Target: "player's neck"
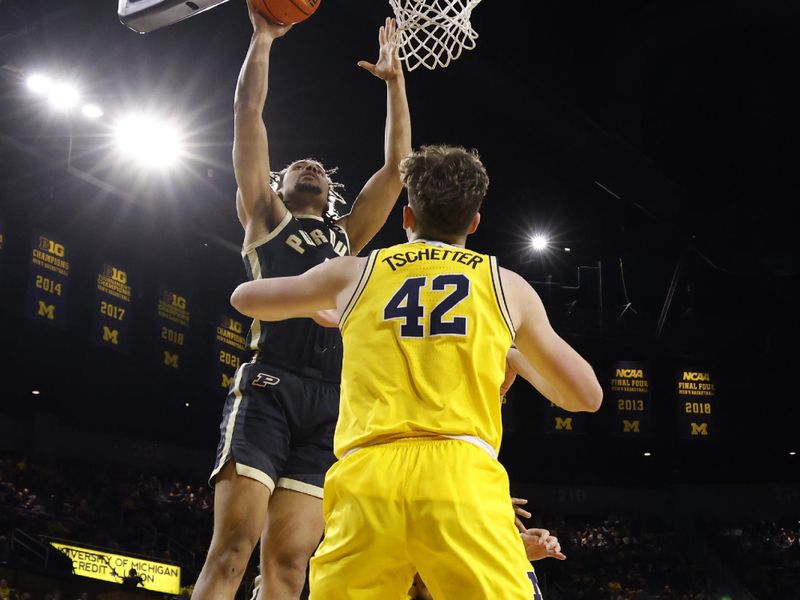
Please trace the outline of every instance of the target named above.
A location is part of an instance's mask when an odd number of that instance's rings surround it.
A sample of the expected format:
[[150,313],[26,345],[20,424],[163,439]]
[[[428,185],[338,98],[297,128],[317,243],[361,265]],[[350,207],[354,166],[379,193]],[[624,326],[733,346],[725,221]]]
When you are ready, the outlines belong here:
[[455,235],[445,236],[445,235],[421,231],[414,231],[409,234],[409,242],[421,241],[439,242],[461,247],[465,247],[467,235]]
[[310,205],[306,206],[293,206],[290,211],[294,217],[307,217],[311,216],[316,218],[323,219],[323,216],[320,211],[316,208]]

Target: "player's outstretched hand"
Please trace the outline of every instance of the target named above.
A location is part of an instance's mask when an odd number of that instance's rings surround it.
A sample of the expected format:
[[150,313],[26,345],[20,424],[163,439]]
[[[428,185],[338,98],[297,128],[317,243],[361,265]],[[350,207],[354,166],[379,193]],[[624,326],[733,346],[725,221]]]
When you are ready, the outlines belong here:
[[363,68],[368,71],[373,75],[387,82],[399,79],[403,77],[403,70],[399,57],[398,48],[395,44],[396,22],[391,18],[387,18],[384,25],[379,28],[379,56],[377,62],[374,64],[364,60],[358,61],[358,66]]
[[279,25],[270,21],[253,9],[251,3],[247,1],[249,16],[255,32],[269,35],[273,40],[282,36],[291,29],[292,25]]
[[550,557],[565,561],[567,557],[562,553],[560,543],[556,537],[552,536],[548,530],[533,528],[520,533],[525,547],[527,558],[531,561],[535,561]]

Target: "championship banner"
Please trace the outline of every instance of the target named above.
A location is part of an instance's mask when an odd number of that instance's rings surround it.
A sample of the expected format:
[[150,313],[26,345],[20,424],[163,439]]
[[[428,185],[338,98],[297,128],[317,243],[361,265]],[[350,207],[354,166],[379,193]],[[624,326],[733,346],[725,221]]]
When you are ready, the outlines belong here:
[[611,403],[613,412],[613,427],[615,435],[623,437],[636,438],[649,436],[651,432],[650,415],[650,385],[648,369],[642,362],[617,361],[612,366],[608,388],[607,401]]
[[40,234],[35,236],[31,253],[29,279],[25,304],[25,316],[29,318],[62,328],[66,328],[66,304],[70,267],[66,246],[60,241],[49,235]]
[[[157,592],[176,595],[180,593],[181,567],[175,565],[126,556],[112,553],[54,542],[49,543],[72,560],[74,574],[94,579],[122,584],[123,579],[138,575],[142,579],[135,587]],[[135,568],[135,575],[130,570]]]
[[104,264],[97,274],[95,284],[95,294],[92,330],[92,340],[97,343],[127,354],[129,348],[130,312],[132,301],[132,292],[128,280],[128,271],[118,265]]
[[677,370],[676,375],[675,388],[677,401],[679,432],[682,437],[688,439],[709,440],[715,435],[714,425],[716,390],[712,375],[707,369],[698,369],[685,368]]
[[191,316],[186,295],[171,288],[161,287],[157,309],[157,338],[155,359],[158,365],[168,370],[179,371],[182,367],[182,362],[185,358]]
[[246,335],[245,324],[241,319],[225,314],[221,318],[215,329],[215,341],[213,347],[212,387],[218,388],[229,389],[239,365],[246,359]]
[[568,412],[562,409],[551,402],[547,402],[547,408],[544,412],[543,426],[544,426],[544,434],[565,435],[564,436],[581,435],[585,434],[586,417],[586,413],[578,412]]

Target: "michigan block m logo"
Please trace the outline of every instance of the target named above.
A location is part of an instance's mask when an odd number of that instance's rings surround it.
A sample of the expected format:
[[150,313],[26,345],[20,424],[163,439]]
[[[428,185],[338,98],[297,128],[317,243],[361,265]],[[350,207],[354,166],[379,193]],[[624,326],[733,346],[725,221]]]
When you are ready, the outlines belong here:
[[709,436],[708,427],[708,423],[705,422],[700,424],[692,422],[690,424],[691,428],[691,432],[690,432],[692,436]]
[[630,420],[623,420],[623,432],[627,432],[640,433],[640,421],[638,420],[628,421]]
[[50,320],[55,320],[55,306],[47,304],[39,299],[38,304],[38,316],[44,317]]
[[108,342],[114,345],[119,345],[119,331],[115,329],[113,330],[108,327],[108,326],[103,325],[103,341]]
[[572,417],[555,417],[555,430],[565,430],[572,431],[573,429]]

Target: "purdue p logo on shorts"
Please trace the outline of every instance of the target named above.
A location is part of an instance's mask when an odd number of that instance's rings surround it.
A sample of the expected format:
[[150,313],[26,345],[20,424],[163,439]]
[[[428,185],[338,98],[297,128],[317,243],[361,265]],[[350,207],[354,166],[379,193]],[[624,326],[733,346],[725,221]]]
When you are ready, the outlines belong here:
[[264,373],[258,373],[254,380],[252,382],[253,386],[261,387],[265,387],[269,385],[276,385],[280,382],[280,378]]

